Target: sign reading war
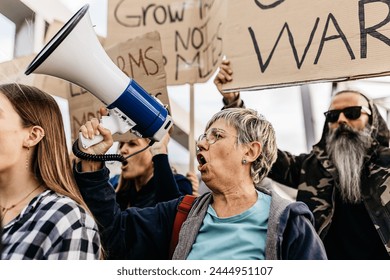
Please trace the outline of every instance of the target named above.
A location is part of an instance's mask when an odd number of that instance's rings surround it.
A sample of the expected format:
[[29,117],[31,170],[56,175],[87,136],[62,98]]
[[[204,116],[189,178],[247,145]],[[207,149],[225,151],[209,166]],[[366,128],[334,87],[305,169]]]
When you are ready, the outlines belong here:
[[167,75],[167,84],[172,85],[178,85],[188,83],[203,82],[207,81],[217,68],[221,60],[222,54],[222,28],[221,15],[225,6],[222,0],[149,0],[110,0],[108,10],[108,32],[106,46],[152,31],[160,32],[164,60],[164,64]]
[[238,1],[228,0],[228,6],[226,27],[227,31],[224,38],[224,51],[233,68],[235,80],[224,87],[224,91],[245,90],[252,90],[301,84],[310,82],[331,81],[340,81],[386,75],[390,74],[390,0],[277,0],[246,0]]

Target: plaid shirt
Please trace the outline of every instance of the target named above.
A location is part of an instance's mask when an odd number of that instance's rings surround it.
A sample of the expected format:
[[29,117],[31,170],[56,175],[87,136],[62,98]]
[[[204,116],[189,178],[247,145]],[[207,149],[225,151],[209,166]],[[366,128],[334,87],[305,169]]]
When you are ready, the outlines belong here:
[[3,249],[1,259],[46,259],[50,260],[67,259],[99,259],[100,253],[100,241],[97,226],[93,218],[82,208],[71,199],[67,197],[60,195],[50,190],[47,190],[36,197],[28,204],[18,216],[4,227],[2,239]]

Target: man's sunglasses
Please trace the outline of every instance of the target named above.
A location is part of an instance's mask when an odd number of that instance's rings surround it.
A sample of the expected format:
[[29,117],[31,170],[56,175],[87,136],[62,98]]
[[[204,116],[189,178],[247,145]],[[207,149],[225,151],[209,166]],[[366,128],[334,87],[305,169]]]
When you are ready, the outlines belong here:
[[327,122],[333,123],[338,121],[340,113],[342,112],[346,118],[350,120],[354,120],[358,119],[361,115],[362,112],[371,115],[371,113],[370,109],[365,106],[350,106],[352,107],[347,107],[343,109],[339,110],[330,110],[324,113]]

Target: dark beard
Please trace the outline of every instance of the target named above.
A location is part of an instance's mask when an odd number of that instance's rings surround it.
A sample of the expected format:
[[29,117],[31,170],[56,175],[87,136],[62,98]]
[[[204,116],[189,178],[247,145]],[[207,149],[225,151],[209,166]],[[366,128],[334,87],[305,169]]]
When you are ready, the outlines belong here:
[[369,127],[365,127],[363,131],[358,131],[342,123],[338,128],[333,131],[330,131],[326,140],[326,149],[330,157],[338,172],[339,178],[339,191],[344,202],[351,203],[357,203],[361,201],[360,177],[364,162],[364,158],[372,142],[371,132]]

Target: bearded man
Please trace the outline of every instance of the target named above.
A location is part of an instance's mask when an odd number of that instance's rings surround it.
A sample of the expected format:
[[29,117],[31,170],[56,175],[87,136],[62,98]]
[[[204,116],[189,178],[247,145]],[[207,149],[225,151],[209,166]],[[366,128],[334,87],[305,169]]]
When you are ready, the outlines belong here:
[[329,110],[325,112],[326,120],[321,140],[315,145],[309,154],[302,154],[295,156],[283,151],[278,151],[278,158],[272,169],[269,177],[283,184],[298,189],[297,199],[306,203],[315,216],[317,232],[322,239],[329,259],[390,259],[390,167],[389,132],[385,122],[378,112],[377,107],[362,94],[356,91],[347,90],[339,92],[333,97]]
[[[321,139],[308,154],[292,155],[290,153],[278,150],[278,157],[268,176],[275,181],[298,190],[296,199],[306,203],[315,216],[315,228],[323,241],[329,259],[390,259],[390,164],[389,131],[385,122],[379,113],[377,107],[365,96],[359,92],[351,90],[346,90],[337,93],[332,100],[329,110],[325,112],[326,120]],[[223,61],[214,82],[223,97],[224,108],[237,107],[245,107],[239,92],[222,93],[222,85],[231,81],[233,72],[228,61]]]

